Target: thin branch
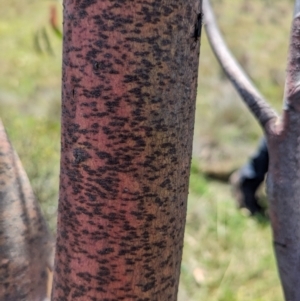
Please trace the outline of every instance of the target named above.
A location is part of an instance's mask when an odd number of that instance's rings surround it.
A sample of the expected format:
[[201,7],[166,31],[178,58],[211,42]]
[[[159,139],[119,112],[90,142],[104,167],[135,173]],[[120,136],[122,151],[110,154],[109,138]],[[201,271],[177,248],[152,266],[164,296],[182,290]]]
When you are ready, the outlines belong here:
[[211,46],[218,60],[224,71],[254,115],[260,123],[262,127],[266,130],[266,124],[272,119],[277,120],[277,115],[275,112],[262,96],[234,58],[227,47],[218,28],[209,0],[203,0],[203,8],[205,23],[205,29]]
[[295,1],[294,13],[294,17],[296,17],[300,12],[300,1],[298,0]]
[[300,0],[295,0],[294,16],[292,24],[290,41],[289,50],[289,54],[287,68],[287,74],[285,90],[285,110],[287,111],[292,109],[300,112],[300,51]]

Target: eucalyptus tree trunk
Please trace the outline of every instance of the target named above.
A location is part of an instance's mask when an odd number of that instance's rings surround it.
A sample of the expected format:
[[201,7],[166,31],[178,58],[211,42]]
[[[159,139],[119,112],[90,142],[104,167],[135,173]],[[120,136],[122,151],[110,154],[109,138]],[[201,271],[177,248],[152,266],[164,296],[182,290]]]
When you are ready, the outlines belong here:
[[300,1],[296,0],[291,32],[289,56],[287,70],[283,116],[278,117],[252,84],[229,52],[219,32],[208,0],[203,0],[203,8],[205,16],[206,30],[211,45],[220,63],[246,103],[263,128],[267,140],[269,155],[269,167],[267,179],[267,192],[269,203],[269,209],[273,233],[273,239],[279,272],[285,296],[285,301],[300,301],[300,295],[300,80]]
[[201,23],[201,0],[179,0],[118,1],[114,0],[82,1],[64,0],[63,86],[62,121],[62,137],[60,191],[53,293],[52,300],[176,300],[181,261],[193,133]]
[[50,296],[50,290],[53,262],[53,241],[38,204],[35,198],[28,179],[20,161],[9,140],[0,119],[0,301],[41,301]]

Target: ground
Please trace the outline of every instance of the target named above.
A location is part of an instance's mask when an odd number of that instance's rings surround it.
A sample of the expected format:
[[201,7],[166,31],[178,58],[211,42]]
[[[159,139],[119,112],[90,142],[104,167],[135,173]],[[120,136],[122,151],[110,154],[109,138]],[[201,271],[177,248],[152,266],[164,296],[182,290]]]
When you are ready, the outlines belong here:
[[[181,278],[179,292],[179,301],[215,300],[220,301],[278,301],[283,299],[278,278],[272,246],[271,231],[268,221],[258,218],[250,218],[235,208],[235,204],[226,181],[230,172],[242,164],[255,148],[261,133],[256,121],[248,112],[224,75],[210,50],[203,29],[202,34],[194,145],[187,218]],[[16,0],[0,0],[0,41],[2,48],[0,59],[0,115],[28,173],[33,187],[52,230],[55,231],[55,224],[59,171],[61,52],[61,39],[54,33],[49,24],[50,7],[54,5],[60,13],[61,3],[56,1]],[[240,0],[224,1],[213,1],[219,23],[226,40],[237,58],[266,98],[280,111],[282,100],[288,39],[292,13],[292,1]]]

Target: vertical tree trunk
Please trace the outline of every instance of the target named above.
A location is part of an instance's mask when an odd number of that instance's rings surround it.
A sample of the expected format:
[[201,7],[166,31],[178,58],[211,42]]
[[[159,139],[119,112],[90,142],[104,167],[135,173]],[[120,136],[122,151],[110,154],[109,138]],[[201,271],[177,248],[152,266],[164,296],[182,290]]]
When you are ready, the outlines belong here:
[[134,1],[99,0],[95,1],[65,0],[64,8],[63,93],[62,116],[62,148],[57,243],[54,278],[53,300],[176,300],[182,250],[192,144],[199,50],[199,36],[201,32],[201,0],[168,1],[164,0]]
[[295,13],[292,26],[288,64],[284,104],[284,109],[282,121],[274,122],[270,122],[266,130],[270,160],[268,176],[267,177],[267,190],[270,206],[270,214],[274,240],[274,244],[280,277],[285,295],[286,301],[296,301],[300,300],[300,94],[299,77],[300,63],[299,59],[300,55],[300,1],[296,0]]
[[0,119],[0,301],[37,301],[46,300],[47,295],[49,298],[48,282],[53,264],[53,244],[52,239],[38,204],[34,196],[27,176],[17,155],[13,149],[7,136]]
[[278,269],[286,301],[300,301],[300,295],[300,86],[299,82],[300,76],[300,0],[295,0],[295,7],[291,33],[284,105],[284,110],[281,118],[272,110],[240,68],[229,52],[219,32],[208,0],[203,0],[207,35],[212,47],[219,61],[227,75],[234,85],[251,111],[260,123],[265,133],[267,140],[269,155],[269,168],[267,178],[267,191],[276,257],[278,265]]

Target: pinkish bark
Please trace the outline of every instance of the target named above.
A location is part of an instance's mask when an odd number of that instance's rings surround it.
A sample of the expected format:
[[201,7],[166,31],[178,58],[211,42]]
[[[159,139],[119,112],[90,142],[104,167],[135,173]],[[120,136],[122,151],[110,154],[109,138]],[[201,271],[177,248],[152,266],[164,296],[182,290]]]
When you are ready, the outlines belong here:
[[62,149],[57,244],[54,278],[53,300],[165,300],[176,300],[182,250],[193,134],[199,47],[201,1],[195,0],[101,1],[65,0],[64,8],[63,93],[62,116]]

